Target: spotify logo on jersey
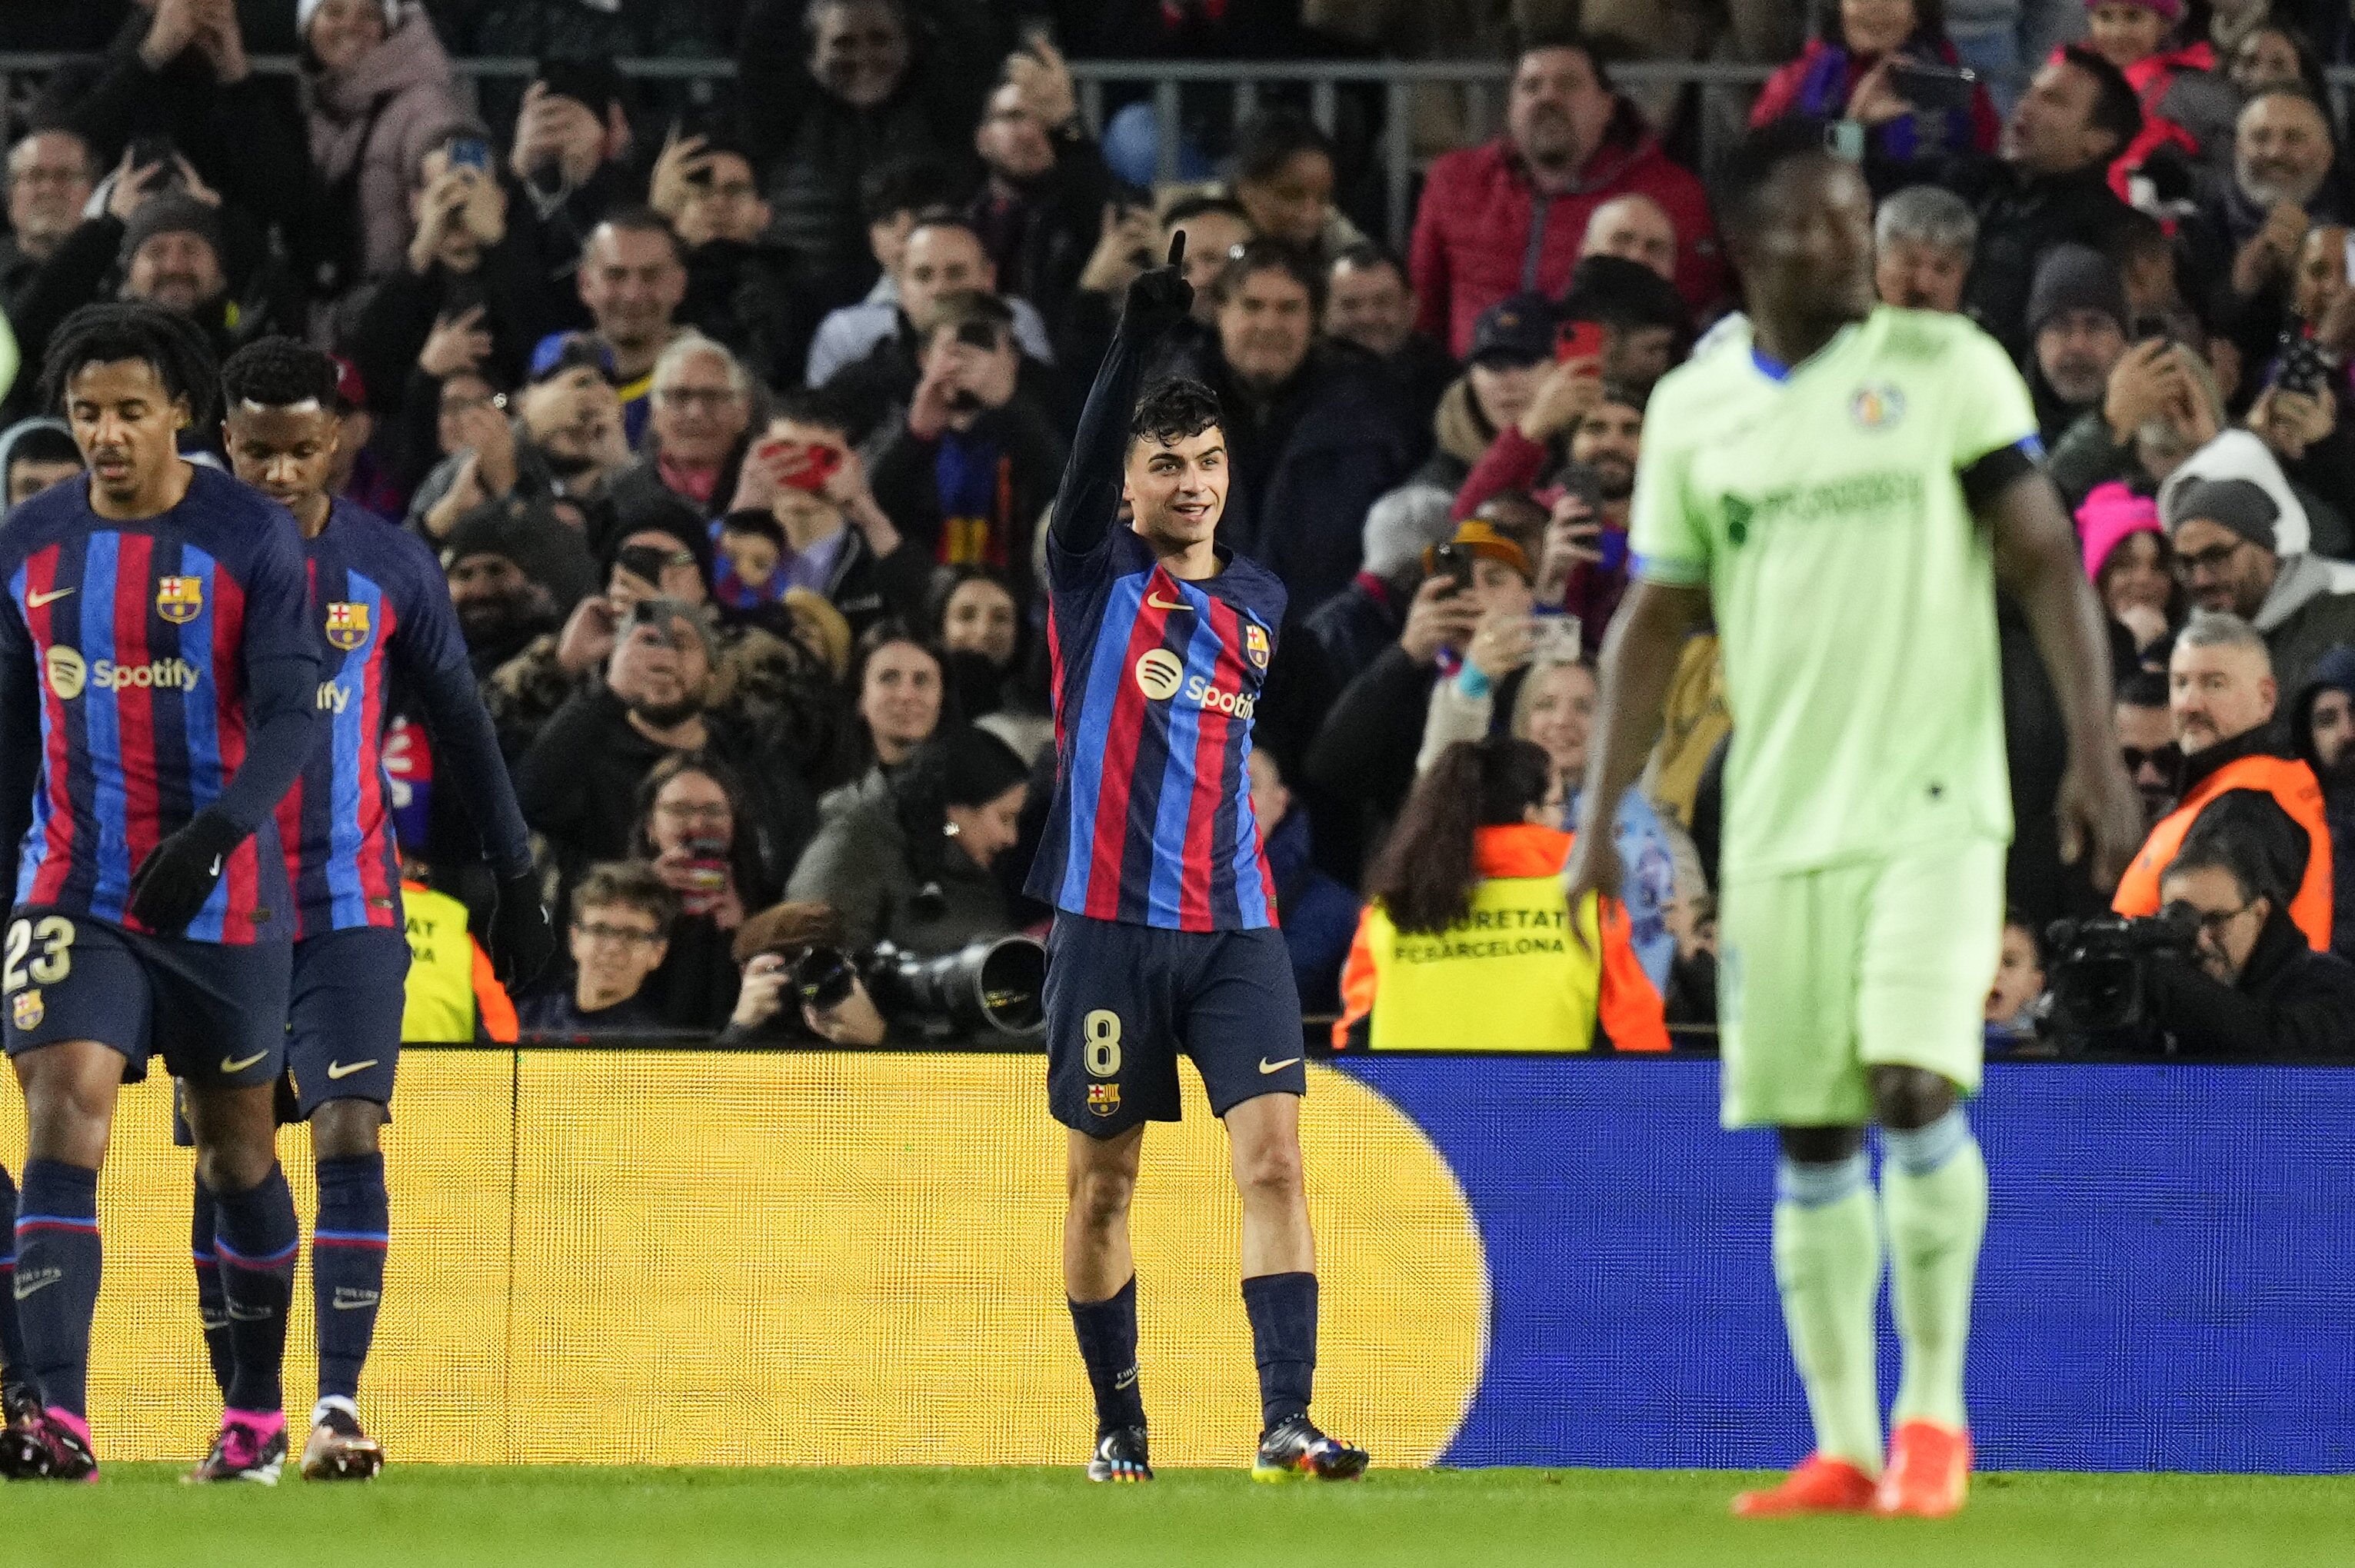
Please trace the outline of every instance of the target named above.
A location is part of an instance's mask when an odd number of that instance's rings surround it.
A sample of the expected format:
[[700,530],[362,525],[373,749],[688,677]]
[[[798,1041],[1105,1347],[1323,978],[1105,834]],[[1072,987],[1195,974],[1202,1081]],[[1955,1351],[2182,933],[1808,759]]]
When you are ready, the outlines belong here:
[[1168,699],[1179,690],[1184,672],[1183,661],[1167,649],[1156,648],[1148,651],[1139,660],[1134,672],[1138,688],[1150,699],[1156,701]]

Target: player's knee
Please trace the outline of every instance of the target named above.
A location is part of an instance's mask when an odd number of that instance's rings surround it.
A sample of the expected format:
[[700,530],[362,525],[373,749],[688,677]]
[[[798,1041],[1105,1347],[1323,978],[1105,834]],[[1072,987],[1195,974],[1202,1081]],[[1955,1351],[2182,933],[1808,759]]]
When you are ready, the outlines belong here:
[[1911,1130],[1929,1125],[1951,1110],[1956,1102],[1957,1089],[1952,1082],[1927,1070],[1901,1066],[1879,1066],[1871,1071],[1871,1089],[1877,1121],[1887,1129]]
[[384,1107],[370,1100],[337,1099],[319,1106],[311,1118],[314,1157],[321,1159],[360,1157],[380,1152],[380,1131],[388,1117]]
[[26,1104],[28,1156],[95,1168],[103,1157],[118,1083],[101,1072],[77,1070],[78,1064],[64,1055],[36,1052],[20,1061],[20,1079]]
[[258,1148],[244,1143],[235,1142],[207,1147],[198,1147],[197,1163],[197,1177],[209,1190],[220,1194],[234,1194],[251,1190],[266,1179],[275,1162],[274,1149],[265,1144]]
[[1072,1219],[1085,1229],[1107,1232],[1124,1222],[1134,1192],[1134,1172],[1116,1168],[1073,1170],[1069,1186],[1070,1209]]
[[1305,1195],[1305,1179],[1300,1148],[1296,1138],[1270,1137],[1236,1151],[1235,1172],[1237,1183],[1246,1198],[1268,1201],[1288,1201]]

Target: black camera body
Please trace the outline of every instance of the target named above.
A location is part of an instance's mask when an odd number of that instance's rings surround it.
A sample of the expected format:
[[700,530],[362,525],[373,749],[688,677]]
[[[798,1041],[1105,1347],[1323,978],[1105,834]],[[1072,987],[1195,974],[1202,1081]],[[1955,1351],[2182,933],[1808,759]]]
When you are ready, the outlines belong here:
[[2049,968],[2051,1006],[2049,1021],[2066,1051],[2144,1051],[2165,1049],[2165,1032],[2151,1006],[2148,965],[2155,957],[2195,964],[2199,918],[2187,905],[2170,904],[2156,915],[2129,918],[2112,915],[2056,921],[2047,929],[2048,951],[2054,955]]
[[821,1011],[838,1006],[850,995],[854,982],[863,982],[879,1009],[893,1023],[910,1027],[928,1041],[996,1033],[1027,1037],[1043,1032],[1046,951],[1042,944],[1026,935],[978,939],[955,953],[929,958],[908,954],[887,942],[858,956],[828,945],[807,949],[794,966],[793,986],[804,1003]]

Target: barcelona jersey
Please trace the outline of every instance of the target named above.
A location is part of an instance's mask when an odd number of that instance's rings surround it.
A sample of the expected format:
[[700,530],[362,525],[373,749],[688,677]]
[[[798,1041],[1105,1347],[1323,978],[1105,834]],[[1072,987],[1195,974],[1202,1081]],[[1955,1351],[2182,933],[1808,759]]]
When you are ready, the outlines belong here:
[[1179,581],[1160,565],[1143,539],[1115,517],[1127,422],[1138,379],[1132,352],[1115,346],[1092,389],[1055,515],[1047,554],[1059,770],[1047,830],[1027,885],[1031,895],[1071,914],[1197,933],[1260,929],[1276,924],[1274,891],[1252,810],[1245,764],[1254,716],[1286,600],[1284,586],[1263,568],[1220,549],[1220,571],[1203,581]]
[[[216,470],[197,466],[183,501],[155,518],[118,523],[91,510],[85,481],[59,484],[14,510],[0,532],[0,580],[7,585],[0,617],[0,681],[37,688],[39,766],[14,892],[18,906],[57,908],[124,924],[133,873],[158,843],[218,798],[245,762],[250,733],[247,697],[260,666],[279,659],[315,667],[317,656],[299,529],[285,509]],[[233,944],[286,940],[291,932],[289,887],[276,826],[268,822],[225,858],[219,883],[185,933],[192,940]]]

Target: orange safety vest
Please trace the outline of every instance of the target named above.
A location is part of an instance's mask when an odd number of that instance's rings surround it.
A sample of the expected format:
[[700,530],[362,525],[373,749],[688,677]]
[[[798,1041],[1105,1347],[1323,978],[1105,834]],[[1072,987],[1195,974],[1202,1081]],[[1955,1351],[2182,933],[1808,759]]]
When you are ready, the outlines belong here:
[[2120,880],[2112,907],[2115,913],[2127,916],[2153,915],[2160,910],[2159,881],[2201,809],[2221,795],[2238,788],[2269,794],[2307,835],[2309,849],[2304,878],[2289,906],[2289,915],[2316,951],[2329,951],[2332,934],[2333,874],[2330,840],[2320,784],[2307,762],[2260,753],[2233,760],[2201,780],[2171,813],[2158,822]]

